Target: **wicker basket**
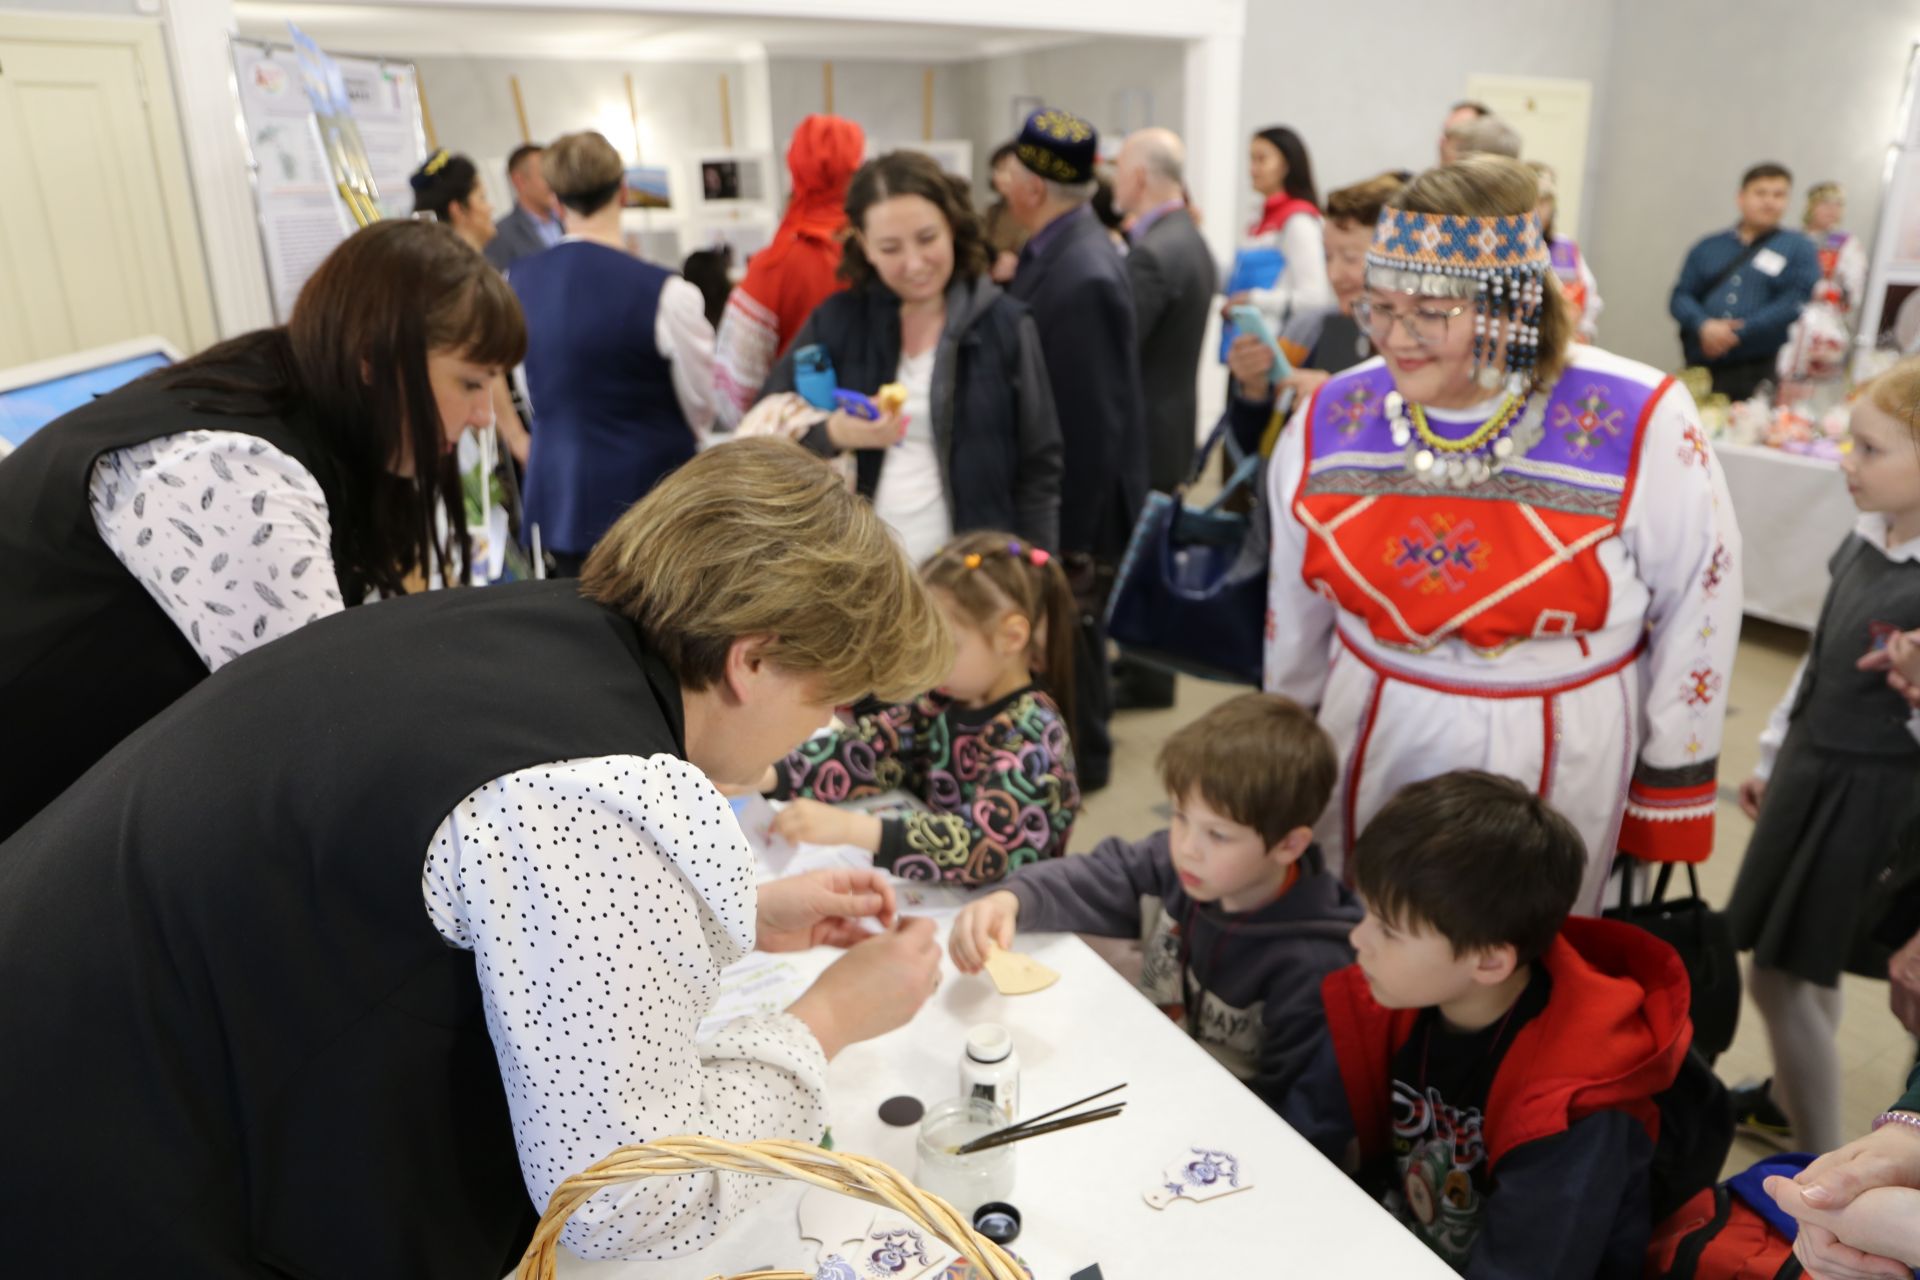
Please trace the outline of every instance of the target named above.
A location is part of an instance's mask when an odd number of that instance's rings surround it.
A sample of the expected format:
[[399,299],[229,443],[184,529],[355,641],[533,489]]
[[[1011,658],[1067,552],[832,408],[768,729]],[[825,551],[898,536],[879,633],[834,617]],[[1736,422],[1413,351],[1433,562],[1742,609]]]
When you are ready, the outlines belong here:
[[[961,1254],[972,1266],[979,1280],[1026,1280],[1026,1273],[1002,1248],[981,1236],[946,1201],[927,1195],[885,1163],[784,1139],[738,1144],[700,1137],[678,1137],[619,1148],[584,1171],[569,1178],[556,1189],[517,1272],[517,1280],[554,1280],[560,1232],[577,1208],[604,1188],[649,1178],[707,1172],[729,1172],[804,1182],[896,1211]],[[757,1272],[733,1280],[814,1280],[809,1272]]]

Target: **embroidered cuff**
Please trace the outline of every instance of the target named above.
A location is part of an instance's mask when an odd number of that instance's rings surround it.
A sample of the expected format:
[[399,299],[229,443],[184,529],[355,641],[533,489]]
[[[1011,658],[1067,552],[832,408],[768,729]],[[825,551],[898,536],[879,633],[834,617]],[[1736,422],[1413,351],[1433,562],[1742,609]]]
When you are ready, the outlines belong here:
[[1717,801],[1717,759],[1677,768],[1639,766],[1630,785],[1619,838],[1620,852],[1649,862],[1703,862],[1712,851],[1715,809]]

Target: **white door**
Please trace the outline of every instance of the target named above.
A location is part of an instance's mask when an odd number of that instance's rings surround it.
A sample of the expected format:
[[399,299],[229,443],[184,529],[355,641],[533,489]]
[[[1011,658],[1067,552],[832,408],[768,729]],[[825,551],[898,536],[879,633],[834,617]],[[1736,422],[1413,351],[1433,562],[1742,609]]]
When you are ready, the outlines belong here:
[[1522,159],[1543,161],[1555,170],[1558,182],[1555,233],[1578,240],[1592,94],[1589,81],[1474,75],[1467,82],[1467,97],[1486,103],[1498,116],[1518,129],[1523,141]]
[[0,17],[0,173],[8,174],[6,198],[0,200],[0,369],[148,334],[163,335],[183,352],[196,351],[214,338],[210,297],[190,204],[185,200],[184,163],[156,29],[143,22]]

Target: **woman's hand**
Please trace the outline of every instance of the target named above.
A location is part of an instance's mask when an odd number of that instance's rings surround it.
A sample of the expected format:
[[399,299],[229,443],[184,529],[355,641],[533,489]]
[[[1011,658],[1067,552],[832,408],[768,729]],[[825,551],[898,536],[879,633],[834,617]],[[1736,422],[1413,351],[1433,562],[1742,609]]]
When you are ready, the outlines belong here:
[[1765,1180],[1765,1189],[1782,1209],[1801,1223],[1794,1253],[1813,1280],[1866,1280],[1885,1276],[1910,1280],[1912,1263],[1920,1260],[1920,1190],[1904,1187],[1881,1187],[1862,1193],[1843,1209],[1823,1210],[1810,1206],[1799,1182],[1776,1175]]
[[828,416],[826,426],[829,439],[836,448],[842,451],[889,448],[904,438],[907,422],[898,412],[885,412],[879,419],[870,420],[859,418],[841,409],[836,409]]
[[895,922],[896,900],[888,875],[873,868],[833,868],[771,881],[759,887],[756,949],[769,952],[797,951],[817,946],[850,947],[874,936],[861,922],[872,919],[885,929]]
[[811,799],[799,799],[787,803],[773,819],[770,829],[772,834],[795,844],[851,845],[878,853],[882,823],[876,816],[842,809]]
[[1271,375],[1275,365],[1273,350],[1253,334],[1241,333],[1235,337],[1228,350],[1228,366],[1243,399],[1259,402],[1268,401],[1272,396]]
[[1890,1006],[1894,1014],[1911,1034],[1920,1036],[1920,934],[1916,934],[1889,960]]
[[1764,798],[1768,785],[1768,780],[1756,774],[1741,783],[1738,793],[1740,809],[1750,819],[1756,819]]
[[858,944],[828,968],[788,1010],[808,1026],[830,1060],[848,1045],[879,1036],[906,1024],[940,985],[940,951],[933,921],[916,918],[901,920],[896,928]]
[[1020,904],[1018,897],[1010,891],[999,890],[971,902],[961,912],[951,928],[949,952],[956,968],[964,974],[977,974],[983,969],[987,958],[994,947],[1011,950]]

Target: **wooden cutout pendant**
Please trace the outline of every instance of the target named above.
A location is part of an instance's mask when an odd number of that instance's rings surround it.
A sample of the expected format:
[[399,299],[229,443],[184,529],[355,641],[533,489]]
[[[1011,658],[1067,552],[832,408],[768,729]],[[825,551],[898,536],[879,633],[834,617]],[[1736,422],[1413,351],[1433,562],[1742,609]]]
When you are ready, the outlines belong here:
[[995,947],[986,959],[985,966],[994,984],[1001,994],[1010,996],[1035,993],[1053,985],[1060,978],[1057,973],[1024,954],[1005,951]]

